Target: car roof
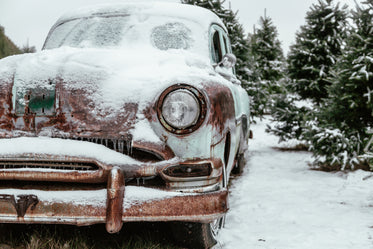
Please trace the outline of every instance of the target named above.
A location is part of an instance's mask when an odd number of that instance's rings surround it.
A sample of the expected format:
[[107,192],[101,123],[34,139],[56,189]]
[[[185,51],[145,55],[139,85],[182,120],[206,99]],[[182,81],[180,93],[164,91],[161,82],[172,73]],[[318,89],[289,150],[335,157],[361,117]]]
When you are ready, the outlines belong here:
[[80,8],[66,13],[56,22],[54,26],[57,26],[69,20],[99,16],[144,15],[154,15],[174,17],[190,20],[200,24],[202,26],[207,28],[214,23],[220,25],[226,30],[226,28],[220,19],[214,13],[207,9],[193,5],[177,3],[163,2],[142,2],[138,3],[132,2],[125,2],[127,3],[113,4],[103,4]]

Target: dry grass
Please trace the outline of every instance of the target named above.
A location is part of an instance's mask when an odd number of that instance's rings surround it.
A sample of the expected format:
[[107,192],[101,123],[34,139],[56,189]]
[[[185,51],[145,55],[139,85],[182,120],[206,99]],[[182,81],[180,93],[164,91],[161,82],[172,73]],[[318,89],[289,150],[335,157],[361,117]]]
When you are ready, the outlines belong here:
[[7,224],[0,224],[0,249],[112,249],[116,248],[121,249],[139,249],[143,248],[150,249],[173,249],[180,248],[173,244],[167,223],[129,223],[124,225],[122,231],[117,234],[108,234],[105,229],[104,225],[98,225],[86,227],[79,227],[63,225],[29,225]]

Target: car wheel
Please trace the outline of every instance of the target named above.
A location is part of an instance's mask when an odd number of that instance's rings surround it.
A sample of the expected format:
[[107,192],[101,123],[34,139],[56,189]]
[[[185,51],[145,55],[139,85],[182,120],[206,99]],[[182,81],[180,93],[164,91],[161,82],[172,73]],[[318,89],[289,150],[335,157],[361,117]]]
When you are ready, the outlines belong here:
[[241,153],[237,155],[236,159],[236,163],[232,170],[232,174],[233,174],[237,175],[242,174],[248,160],[248,151],[243,152],[245,153]]
[[183,246],[186,246],[187,248],[204,249],[210,248],[214,246],[217,242],[217,237],[218,233],[223,226],[225,221],[225,215],[211,223],[204,223],[182,222],[176,222],[171,224],[171,228],[176,242]]
[[[220,230],[224,227],[225,221],[225,214],[218,219],[217,219],[210,223],[184,222],[174,222],[170,223],[171,229],[175,242],[179,244],[184,247],[196,249],[205,249],[213,247],[217,242],[217,236]],[[220,189],[225,189],[227,186],[227,177],[225,167],[223,167],[223,178],[220,184]]]

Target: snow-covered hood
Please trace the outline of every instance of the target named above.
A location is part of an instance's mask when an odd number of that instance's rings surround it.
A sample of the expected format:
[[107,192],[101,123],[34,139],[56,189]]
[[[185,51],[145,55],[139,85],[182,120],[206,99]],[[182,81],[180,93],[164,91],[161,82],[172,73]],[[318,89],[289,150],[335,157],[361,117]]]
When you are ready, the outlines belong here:
[[[162,51],[149,47],[123,49],[83,49],[64,47],[58,49],[48,50],[35,54],[16,56],[0,61],[0,87],[8,93],[12,92],[12,107],[22,114],[26,112],[25,108],[26,102],[30,99],[29,92],[37,93],[44,98],[50,97],[56,99],[56,115],[58,120],[52,122],[65,122],[57,127],[59,131],[69,132],[73,129],[79,129],[94,134],[95,130],[106,133],[117,125],[115,132],[120,131],[127,134],[129,130],[134,129],[137,123],[142,122],[142,126],[148,126],[146,117],[159,96],[168,86],[179,83],[186,83],[200,88],[207,82],[224,82],[224,79],[215,72],[209,61],[189,52],[181,50]],[[41,125],[41,122],[46,122],[45,117],[36,117],[35,129],[45,134],[45,128],[49,132],[57,125]],[[32,125],[18,119],[13,124],[15,129],[29,130]],[[39,93],[41,88],[43,93]],[[5,113],[0,113],[3,117]],[[133,130],[132,134],[137,132]]]
[[216,74],[208,61],[193,54],[176,50],[172,52],[148,48],[119,50],[77,49],[67,47],[50,51],[46,51],[26,57],[20,62],[16,69],[14,80],[16,89],[43,87],[46,81],[60,79],[68,85],[69,89],[84,89],[92,94],[96,106],[100,106],[101,110],[109,107],[111,111],[120,109],[125,102],[139,103],[153,101],[155,93],[158,93],[171,84],[179,83],[198,84],[202,79]]

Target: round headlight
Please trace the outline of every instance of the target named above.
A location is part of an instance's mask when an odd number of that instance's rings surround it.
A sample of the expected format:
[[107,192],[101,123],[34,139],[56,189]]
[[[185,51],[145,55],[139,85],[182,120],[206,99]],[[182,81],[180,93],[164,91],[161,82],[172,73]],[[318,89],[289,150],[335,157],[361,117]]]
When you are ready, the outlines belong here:
[[188,134],[198,129],[205,119],[207,110],[205,97],[198,89],[186,84],[177,84],[167,88],[160,96],[157,103],[157,110],[158,118],[164,128],[171,132],[178,134]]
[[171,126],[178,129],[184,129],[189,127],[195,125],[198,120],[200,113],[200,105],[198,100],[193,93],[188,90],[184,89],[181,89],[170,92],[163,101],[162,108],[162,115],[165,121]]

